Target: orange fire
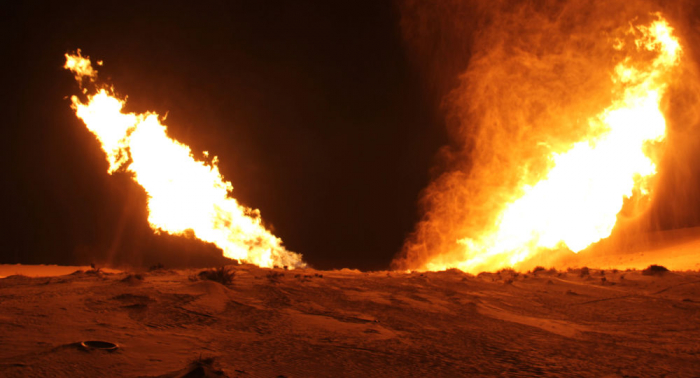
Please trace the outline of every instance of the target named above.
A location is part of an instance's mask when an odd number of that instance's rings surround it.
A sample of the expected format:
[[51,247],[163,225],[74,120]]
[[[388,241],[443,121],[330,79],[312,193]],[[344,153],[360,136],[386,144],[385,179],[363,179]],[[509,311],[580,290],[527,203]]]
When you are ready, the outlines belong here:
[[[259,211],[242,206],[230,195],[233,188],[231,183],[224,180],[219,170],[216,157],[209,163],[195,159],[189,147],[168,137],[166,126],[161,123],[157,113],[136,114],[123,112],[125,101],[116,97],[111,89],[99,89],[97,93],[87,96],[88,101],[84,103],[76,96],[72,96],[72,106],[77,115],[100,142],[108,160],[110,174],[121,169],[133,175],[133,179],[144,188],[148,196],[148,220],[153,230],[179,235],[187,233],[207,242],[213,243],[223,250],[226,257],[255,264],[262,267],[285,266],[292,268],[305,266],[299,254],[288,251],[282,246],[282,241],[263,226]],[[66,54],[65,68],[71,70],[81,86],[85,79],[95,82],[97,75],[88,57],[82,57],[79,50],[76,54]]]
[[[420,224],[415,240],[409,241],[403,267],[420,270],[441,270],[455,268],[474,273],[514,266],[541,253],[557,249],[568,249],[576,253],[610,235],[626,200],[650,195],[653,188],[651,180],[656,173],[655,155],[666,135],[666,122],[660,106],[668,87],[669,78],[679,64],[682,51],[671,25],[658,14],[649,25],[631,25],[621,37],[610,39],[610,50],[622,56],[612,71],[612,95],[607,107],[583,122],[586,128],[578,142],[553,146],[542,143],[548,152],[545,167],[521,165],[521,177],[539,177],[532,185],[522,178],[495,216],[479,218],[491,220],[475,233],[470,225],[462,228],[468,232],[449,241],[433,241],[453,234],[459,225],[450,224],[449,218],[464,219],[454,215],[459,209],[445,209],[431,213],[431,217],[444,217],[432,224],[436,218],[429,218]],[[429,193],[436,198],[449,198],[444,192],[458,190],[451,181],[442,194]],[[452,228],[441,233],[436,227],[447,225]],[[447,250],[431,250],[430,245],[441,246]],[[533,175],[532,169],[541,169]],[[463,201],[454,206],[465,205]]]

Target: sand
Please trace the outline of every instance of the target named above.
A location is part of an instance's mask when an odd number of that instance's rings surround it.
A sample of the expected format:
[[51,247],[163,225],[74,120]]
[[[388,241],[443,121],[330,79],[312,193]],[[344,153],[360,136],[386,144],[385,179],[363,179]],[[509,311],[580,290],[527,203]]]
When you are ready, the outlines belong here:
[[[90,266],[70,266],[48,265],[33,265],[11,264],[0,264],[0,278],[4,278],[11,275],[22,275],[30,277],[45,277],[67,275],[80,270],[86,271],[92,269]],[[112,273],[120,273],[120,270],[107,268],[101,268],[103,272]]]
[[606,239],[577,255],[570,261],[580,266],[592,266],[625,269],[642,269],[652,264],[662,265],[672,270],[700,270],[700,227],[689,228],[640,234],[635,234],[629,237],[622,237]]
[[[10,276],[0,280],[0,377],[153,377],[202,376],[252,377],[547,376],[643,377],[660,376],[699,376],[700,356],[700,272],[672,272],[648,277],[639,271],[591,271],[587,276],[577,272],[540,271],[535,274],[491,273],[473,276],[457,271],[418,273],[295,270],[291,271],[263,269],[247,265],[237,265],[231,285],[195,278],[197,271],[158,270],[136,277],[123,273],[107,274],[92,272],[50,277]],[[77,343],[88,340],[108,341],[120,346],[117,351],[86,350]]]

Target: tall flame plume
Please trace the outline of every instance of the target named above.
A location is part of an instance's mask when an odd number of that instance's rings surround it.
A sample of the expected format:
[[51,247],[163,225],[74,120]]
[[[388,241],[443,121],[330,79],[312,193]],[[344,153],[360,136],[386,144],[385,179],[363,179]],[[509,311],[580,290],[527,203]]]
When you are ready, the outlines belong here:
[[[610,71],[610,94],[605,107],[577,121],[576,130],[566,135],[578,135],[577,139],[570,142],[555,139],[533,143],[529,151],[544,151],[545,159],[523,158],[521,165],[503,159],[507,152],[492,152],[490,162],[472,169],[472,176],[485,178],[480,183],[456,171],[443,176],[443,180],[427,190],[432,207],[405,248],[403,257],[396,262],[402,268],[421,270],[441,270],[456,268],[472,273],[509,267],[517,267],[519,263],[552,250],[568,250],[577,252],[610,235],[626,203],[641,202],[652,194],[658,156],[662,153],[666,130],[666,121],[662,109],[662,101],[682,55],[682,49],[672,27],[660,14],[654,14],[649,23],[641,24],[634,20],[627,26],[607,35],[609,55],[617,61]],[[495,143],[495,132],[483,129],[493,134],[482,135],[471,147],[479,153],[482,143]],[[546,68],[534,59],[517,63],[531,72]],[[530,128],[528,119],[516,119],[524,133]],[[515,172],[510,176],[486,171],[500,169]],[[494,73],[480,66],[478,60],[471,63],[487,73]],[[567,64],[565,60],[556,62],[555,69]],[[576,59],[578,52],[572,52],[568,59]],[[529,89],[533,98],[539,94],[536,90]],[[471,188],[459,188],[466,182]],[[563,117],[550,115],[549,120]]]
[[[125,100],[119,99],[111,89],[102,88],[90,95],[85,87],[88,102],[83,102],[76,96],[71,96],[72,106],[77,116],[97,138],[107,156],[110,174],[121,169],[130,173],[135,181],[144,188],[148,197],[148,223],[157,232],[165,232],[176,235],[192,234],[197,238],[214,244],[223,250],[224,256],[263,267],[284,266],[292,268],[305,266],[300,255],[286,250],[281,240],[264,227],[259,211],[242,206],[231,194],[233,188],[231,183],[224,180],[219,170],[215,156],[210,163],[195,159],[190,148],[168,136],[166,126],[161,123],[157,113],[124,113]],[[66,54],[65,69],[72,71],[81,87],[86,80],[94,84],[98,76],[88,57],[82,57],[79,50],[76,54]]]

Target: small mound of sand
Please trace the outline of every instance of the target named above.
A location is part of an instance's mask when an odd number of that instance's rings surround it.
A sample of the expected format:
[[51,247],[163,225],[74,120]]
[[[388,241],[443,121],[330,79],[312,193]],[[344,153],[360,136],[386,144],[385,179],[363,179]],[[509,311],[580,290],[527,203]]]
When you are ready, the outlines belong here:
[[129,275],[119,281],[132,285],[137,285],[142,283],[144,279],[144,276],[140,274],[129,274]]
[[212,313],[218,313],[224,311],[228,302],[230,301],[229,294],[230,290],[223,285],[213,281],[203,280],[205,281],[199,281],[189,285],[188,294],[192,294],[198,297],[195,301],[192,302],[187,306],[193,309],[203,310]]
[[653,275],[661,275],[669,271],[666,267],[658,265],[651,265],[642,271],[642,275],[650,276]]

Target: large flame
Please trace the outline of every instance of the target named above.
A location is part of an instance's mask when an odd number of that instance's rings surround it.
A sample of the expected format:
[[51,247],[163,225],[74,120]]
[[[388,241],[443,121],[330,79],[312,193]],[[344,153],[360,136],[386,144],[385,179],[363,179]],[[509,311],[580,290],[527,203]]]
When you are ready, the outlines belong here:
[[[233,188],[230,182],[224,180],[219,170],[216,157],[209,163],[195,159],[189,147],[170,138],[156,113],[133,114],[122,111],[125,101],[116,97],[111,90],[99,89],[96,94],[87,96],[88,101],[84,103],[76,96],[72,96],[72,106],[77,115],[100,142],[109,162],[109,174],[121,169],[133,174],[133,179],[144,188],[148,196],[148,220],[153,230],[176,234],[192,234],[201,240],[213,243],[223,250],[226,257],[255,264],[264,267],[280,266],[299,267],[304,265],[299,254],[287,251],[282,245],[282,241],[269,232],[262,224],[259,211],[242,206],[230,194]],[[81,57],[79,50],[77,54],[66,54],[65,68],[71,70],[80,84],[86,79],[94,82],[97,74],[87,57]]]
[[[515,195],[507,198],[496,216],[491,217],[491,223],[481,226],[481,231],[454,238],[448,251],[422,251],[423,256],[411,255],[411,248],[426,248],[432,241],[420,240],[410,242],[403,266],[410,269],[442,270],[456,268],[471,272],[511,267],[542,252],[555,249],[568,249],[576,253],[610,235],[625,202],[631,198],[648,196],[653,189],[652,178],[656,172],[654,157],[666,135],[666,122],[660,106],[668,85],[669,76],[679,63],[681,48],[668,22],[657,14],[649,25],[631,25],[622,36],[610,39],[609,49],[620,53],[612,74],[612,96],[608,106],[585,122],[586,130],[580,133],[582,138],[577,142],[561,146],[542,146],[549,151],[545,166],[520,166],[520,177],[538,177],[536,182],[528,184],[527,180],[519,179],[519,188],[512,190]],[[419,240],[431,234],[433,238],[445,238],[434,228],[448,221],[433,222],[429,219],[419,225]],[[453,203],[456,208],[433,216],[460,218],[452,215],[462,203]],[[445,191],[454,191],[454,179]],[[449,241],[432,245],[450,245]],[[504,169],[494,165],[492,169]],[[446,235],[454,234],[444,230]],[[448,197],[443,193],[437,196]]]

